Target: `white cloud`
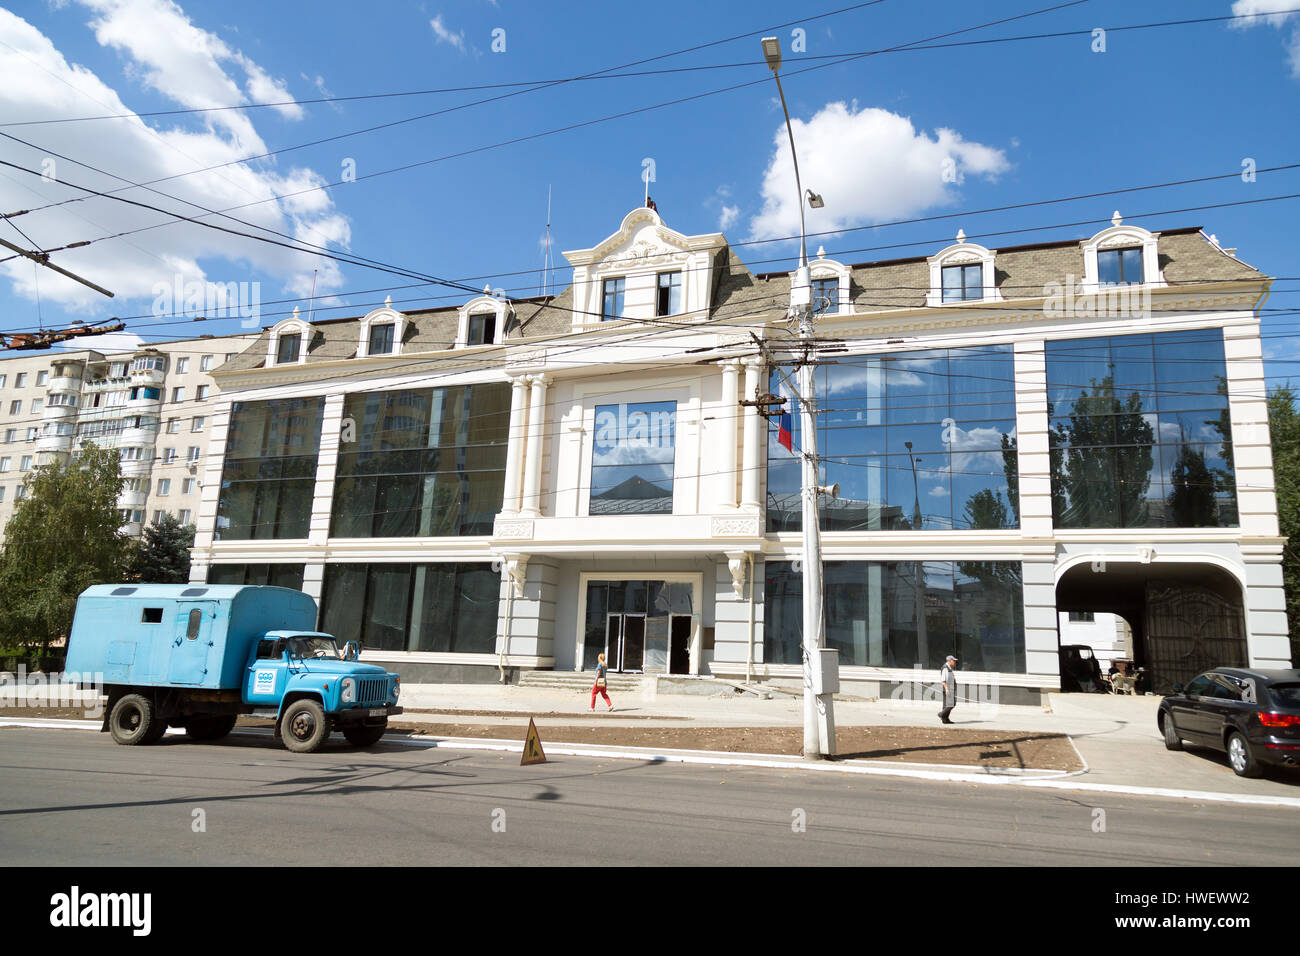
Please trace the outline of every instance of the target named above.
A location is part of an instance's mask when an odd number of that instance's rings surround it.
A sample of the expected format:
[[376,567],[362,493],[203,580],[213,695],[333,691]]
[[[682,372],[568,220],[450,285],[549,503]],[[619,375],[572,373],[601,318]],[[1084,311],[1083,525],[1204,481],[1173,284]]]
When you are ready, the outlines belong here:
[[[993,179],[1011,167],[1002,150],[966,140],[954,130],[940,128],[932,135],[916,129],[908,118],[879,108],[856,109],[856,105],[833,101],[807,121],[792,119],[803,185],[824,196],[825,208],[806,210],[808,232],[821,232],[910,215],[957,201],[955,189],[968,174]],[[763,210],[750,221],[751,239],[799,235],[800,221],[787,133],[782,123],[773,133],[774,151],[762,181]]]
[[[269,199],[231,214],[243,220],[321,244],[347,245],[350,226],[320,186],[326,179],[311,169],[294,168],[278,173],[270,160],[252,166],[239,160],[266,147],[251,120],[242,111],[225,111],[155,127],[132,113],[111,83],[82,66],[70,63],[47,36],[13,13],[0,8],[0,113],[10,122],[102,114],[125,114],[127,118],[10,129],[40,149],[0,140],[0,157],[38,171],[49,159],[58,178],[192,215],[194,206],[123,185],[121,180],[75,165],[74,158],[143,183],[226,163],[234,165],[161,183],[156,188],[178,198],[216,210]],[[317,292],[329,293],[342,286],[337,262],[174,221],[164,227],[54,255],[53,261],[116,292],[111,311],[124,316],[148,312],[155,283],[182,281],[281,281],[287,289],[310,288],[313,270],[318,270]],[[251,92],[277,99],[287,96],[281,84],[213,35],[198,28],[169,0],[78,0],[96,11],[90,25],[99,41],[123,54],[126,74],[185,107],[248,102],[239,84],[246,80]],[[168,222],[165,216],[103,198],[90,198],[24,216],[24,228],[36,243],[46,248]],[[0,179],[0,207],[32,208],[86,195],[77,189],[8,169]],[[74,311],[103,313],[108,303],[97,293],[44,269],[39,280],[40,297]],[[33,301],[37,293],[30,262],[18,260],[0,264],[16,295]],[[273,198],[301,188],[312,192],[281,200]]]
[[1236,0],[1232,7],[1232,14],[1238,16],[1254,16],[1252,19],[1233,21],[1232,26],[1243,29],[1265,23],[1279,30],[1285,29],[1288,25],[1292,26],[1289,38],[1285,41],[1291,73],[1293,77],[1300,78],[1300,16],[1292,12],[1299,5],[1293,0]]
[[735,206],[723,205],[719,221],[719,230],[726,230],[738,219],[740,212],[739,206]]
[[434,32],[437,43],[446,43],[460,50],[462,53],[466,52],[465,34],[463,30],[458,33],[454,33],[444,25],[441,12],[430,21],[430,25]]

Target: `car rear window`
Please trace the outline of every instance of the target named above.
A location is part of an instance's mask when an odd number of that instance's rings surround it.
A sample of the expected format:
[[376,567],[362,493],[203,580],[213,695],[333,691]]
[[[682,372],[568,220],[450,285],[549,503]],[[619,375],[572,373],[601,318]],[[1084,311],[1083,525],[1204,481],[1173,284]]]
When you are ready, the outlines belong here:
[[1270,690],[1278,706],[1290,708],[1300,708],[1300,683],[1294,684],[1276,684],[1271,686]]

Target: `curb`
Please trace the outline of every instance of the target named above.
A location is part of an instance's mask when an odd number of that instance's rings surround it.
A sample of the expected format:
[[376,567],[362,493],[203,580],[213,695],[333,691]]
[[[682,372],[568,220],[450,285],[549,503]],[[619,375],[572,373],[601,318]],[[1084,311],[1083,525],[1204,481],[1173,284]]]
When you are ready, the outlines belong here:
[[[969,769],[948,771],[927,769],[936,765],[906,765],[884,766],[854,762],[806,761],[801,757],[628,747],[604,748],[593,745],[555,743],[544,745],[548,754],[592,758],[641,760],[656,763],[675,763],[899,777],[930,780],[1144,796],[1300,809],[1300,797],[1224,793],[1097,783],[1073,779],[1091,772],[1088,768],[1078,771],[1029,771],[1037,776],[1011,769]],[[424,749],[473,750],[522,753],[522,741],[475,738],[385,736],[385,743]],[[98,730],[102,722],[89,720],[0,718],[0,726],[40,729]],[[239,728],[231,733],[242,736],[270,737],[270,731],[260,728]],[[185,733],[178,727],[168,733]]]

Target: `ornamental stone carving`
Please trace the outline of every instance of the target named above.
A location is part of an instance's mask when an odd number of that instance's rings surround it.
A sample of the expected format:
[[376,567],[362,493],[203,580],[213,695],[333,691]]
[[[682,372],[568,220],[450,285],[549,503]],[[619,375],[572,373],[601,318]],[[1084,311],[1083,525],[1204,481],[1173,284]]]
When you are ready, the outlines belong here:
[[720,517],[715,516],[711,520],[711,536],[716,537],[758,537],[760,533],[759,518],[754,516]]
[[531,519],[509,518],[498,517],[494,523],[493,536],[497,538],[520,539],[531,539],[533,535],[533,527],[534,523]]

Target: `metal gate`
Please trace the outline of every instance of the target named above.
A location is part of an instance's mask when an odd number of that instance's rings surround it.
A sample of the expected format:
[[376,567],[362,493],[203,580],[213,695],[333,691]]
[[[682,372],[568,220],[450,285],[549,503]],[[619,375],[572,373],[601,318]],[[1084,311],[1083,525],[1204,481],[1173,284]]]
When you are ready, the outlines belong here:
[[1185,684],[1199,672],[1216,666],[1243,667],[1247,665],[1247,645],[1245,635],[1243,607],[1240,602],[1229,601],[1210,589],[1181,583],[1152,581],[1146,584],[1145,619],[1145,637],[1146,663],[1150,676],[1151,688],[1158,694],[1170,694],[1174,683]]

